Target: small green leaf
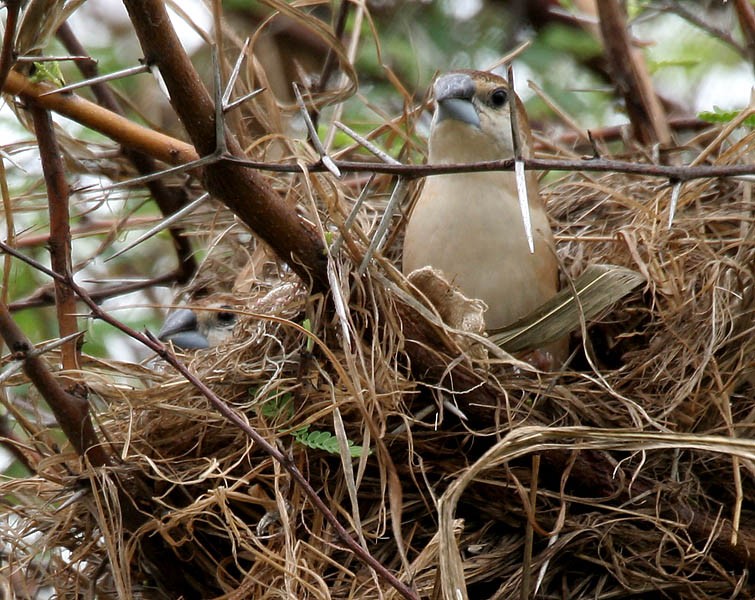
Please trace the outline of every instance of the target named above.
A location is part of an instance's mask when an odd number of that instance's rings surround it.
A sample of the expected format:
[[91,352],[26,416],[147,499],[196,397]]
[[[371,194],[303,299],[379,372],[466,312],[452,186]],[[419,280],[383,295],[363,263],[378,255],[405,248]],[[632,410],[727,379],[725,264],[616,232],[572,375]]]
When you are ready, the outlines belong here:
[[[304,427],[292,433],[292,435],[297,442],[310,448],[326,451],[331,454],[338,455],[340,451],[338,440],[336,436],[326,431],[309,431],[308,427]],[[349,453],[352,458],[357,458],[362,456],[365,451],[365,447],[354,444],[351,440],[348,441]],[[372,454],[370,450],[366,450],[368,454]]]
[[[314,347],[314,340],[312,336],[308,334],[306,344],[306,352],[311,353]],[[310,334],[312,333],[312,326],[310,318],[306,318],[302,323],[302,327]]]
[[261,404],[259,410],[262,415],[269,419],[275,419],[281,416],[288,418],[294,415],[293,405],[292,401],[293,397],[290,392],[286,392],[286,393],[276,396],[270,398]]
[[62,87],[65,83],[58,61],[51,61],[49,62],[34,62],[34,71],[30,78],[31,81],[35,83],[44,82],[50,82]]
[[[704,111],[698,114],[698,118],[709,123],[729,123],[739,116],[742,112],[742,110],[725,110],[715,105],[713,111]],[[751,128],[755,128],[755,113],[745,119],[742,124],[747,127]]]

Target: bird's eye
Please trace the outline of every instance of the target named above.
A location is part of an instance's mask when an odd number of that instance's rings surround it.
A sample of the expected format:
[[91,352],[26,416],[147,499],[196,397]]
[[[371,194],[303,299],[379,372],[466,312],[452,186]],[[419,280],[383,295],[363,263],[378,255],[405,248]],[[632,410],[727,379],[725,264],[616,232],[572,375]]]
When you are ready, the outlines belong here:
[[220,324],[225,325],[229,325],[234,323],[236,319],[236,315],[231,312],[222,311],[217,313],[217,319]]
[[492,105],[496,108],[501,108],[506,103],[507,99],[507,94],[506,90],[502,88],[498,88],[491,93],[490,100]]

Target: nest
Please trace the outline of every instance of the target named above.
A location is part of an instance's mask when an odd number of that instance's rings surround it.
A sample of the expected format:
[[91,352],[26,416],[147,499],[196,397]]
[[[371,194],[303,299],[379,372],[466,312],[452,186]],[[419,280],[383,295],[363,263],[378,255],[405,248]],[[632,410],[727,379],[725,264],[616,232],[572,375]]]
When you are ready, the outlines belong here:
[[[576,276],[588,263],[616,263],[642,271],[648,284],[619,303],[572,341],[579,352],[572,369],[560,374],[526,373],[513,361],[462,357],[482,383],[460,393],[449,377],[418,380],[406,355],[408,314],[399,307],[408,289],[388,263],[357,280],[347,252],[333,260],[335,290],[343,299],[342,310],[329,311],[323,298],[309,297],[294,275],[274,263],[259,269],[268,276],[247,281],[234,338],[221,345],[185,356],[190,369],[301,471],[330,509],[383,565],[417,590],[420,597],[431,597],[453,565],[460,567],[471,597],[504,598],[516,593],[527,579],[547,596],[566,589],[570,598],[652,593],[673,597],[727,597],[746,582],[753,544],[752,435],[755,393],[754,276],[755,230],[749,184],[728,180],[702,180],[684,185],[672,226],[667,226],[671,188],[645,176],[579,174],[557,182],[545,191],[565,272]],[[160,597],[144,583],[179,575],[198,597],[397,597],[394,591],[351,554],[286,470],[220,414],[194,386],[156,358],[145,366],[91,361],[79,376],[99,399],[95,418],[119,462],[109,471],[60,472],[59,479],[18,479],[3,485],[19,499],[11,560],[65,596],[96,590],[99,596]],[[114,482],[116,474],[148,521],[134,536],[124,535]],[[143,545],[156,539],[167,548],[164,565],[144,560]],[[752,134],[721,155],[719,161],[740,161],[755,141]],[[215,290],[238,291],[239,281],[214,281]],[[71,458],[52,451],[49,461]],[[448,411],[449,399],[465,416]],[[92,494],[82,476],[100,492]]]
[[[448,330],[427,306],[421,316],[411,302],[414,290],[397,270],[403,217],[396,216],[387,244],[363,277],[356,276],[359,257],[374,234],[394,182],[378,177],[356,222],[349,231],[342,226],[365,182],[319,174],[278,176],[270,182],[311,220],[343,242],[343,251],[331,256],[329,296],[310,296],[298,277],[249,236],[222,205],[207,209],[216,229],[205,239],[211,248],[197,277],[184,292],[194,303],[229,294],[239,320],[232,338],[215,347],[184,355],[188,369],[249,426],[283,454],[284,464],[270,456],[237,425],[224,417],[199,389],[158,357],[142,365],[88,358],[75,378],[89,389],[97,429],[114,458],[112,466],[96,469],[81,464],[49,431],[34,444],[47,473],[3,482],[3,494],[15,499],[4,548],[10,571],[29,596],[48,585],[61,597],[334,598],[397,598],[400,594],[350,550],[290,472],[297,469],[353,538],[421,598],[448,597],[463,582],[470,598],[510,598],[528,590],[540,597],[612,597],[729,598],[753,587],[748,578],[755,554],[754,474],[755,377],[755,221],[751,184],[733,179],[702,179],[684,183],[669,226],[673,188],[651,176],[578,173],[552,183],[543,190],[554,225],[564,276],[575,277],[591,264],[612,263],[642,272],[647,283],[573,335],[574,359],[563,373],[541,373],[503,354],[473,355],[459,350],[461,334]],[[724,165],[752,160],[755,133],[719,148],[714,162]],[[280,137],[252,149],[255,157],[282,152]],[[135,532],[126,532],[123,521],[138,512],[145,523]],[[445,355],[427,344],[426,330],[441,340]]]

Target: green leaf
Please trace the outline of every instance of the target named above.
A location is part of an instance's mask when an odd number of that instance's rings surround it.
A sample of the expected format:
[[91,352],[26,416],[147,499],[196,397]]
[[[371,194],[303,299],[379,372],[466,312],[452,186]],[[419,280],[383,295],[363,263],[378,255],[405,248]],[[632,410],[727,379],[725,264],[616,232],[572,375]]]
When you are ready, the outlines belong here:
[[269,419],[276,419],[282,416],[285,418],[290,418],[294,413],[292,399],[293,401],[293,396],[290,392],[286,392],[277,396],[271,397],[262,403],[259,409],[260,414]]
[[30,78],[31,81],[36,83],[41,82],[51,82],[61,87],[65,85],[65,81],[60,68],[60,63],[57,61],[51,61],[47,62],[34,62],[34,71]]
[[[338,455],[340,451],[339,443],[337,437],[329,432],[320,430],[310,431],[307,426],[293,432],[292,435],[297,442],[310,448],[326,451],[331,454]],[[348,444],[350,456],[353,458],[361,457],[365,451],[365,447],[353,444],[349,439]],[[366,450],[368,454],[372,454],[370,450]]]
[[[306,352],[311,353],[314,347],[314,340],[311,335],[308,334],[306,344]],[[308,333],[312,334],[312,328],[311,319],[307,318],[302,322],[302,326]]]
[[[704,111],[699,113],[698,116],[701,120],[711,123],[729,123],[739,116],[744,111],[740,110],[725,110],[715,105],[713,111]],[[755,128],[755,113],[746,118],[741,124],[750,128]]]

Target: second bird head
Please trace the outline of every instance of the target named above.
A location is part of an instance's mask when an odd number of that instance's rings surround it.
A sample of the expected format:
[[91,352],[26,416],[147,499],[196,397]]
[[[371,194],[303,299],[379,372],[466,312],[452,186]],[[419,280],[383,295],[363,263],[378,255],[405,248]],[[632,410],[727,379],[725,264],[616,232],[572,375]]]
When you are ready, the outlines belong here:
[[211,303],[204,307],[190,308],[180,308],[169,314],[166,319],[158,334],[158,339],[164,342],[170,341],[176,346],[184,350],[202,349],[216,346],[230,338],[237,322],[237,316],[233,309],[230,305]]

